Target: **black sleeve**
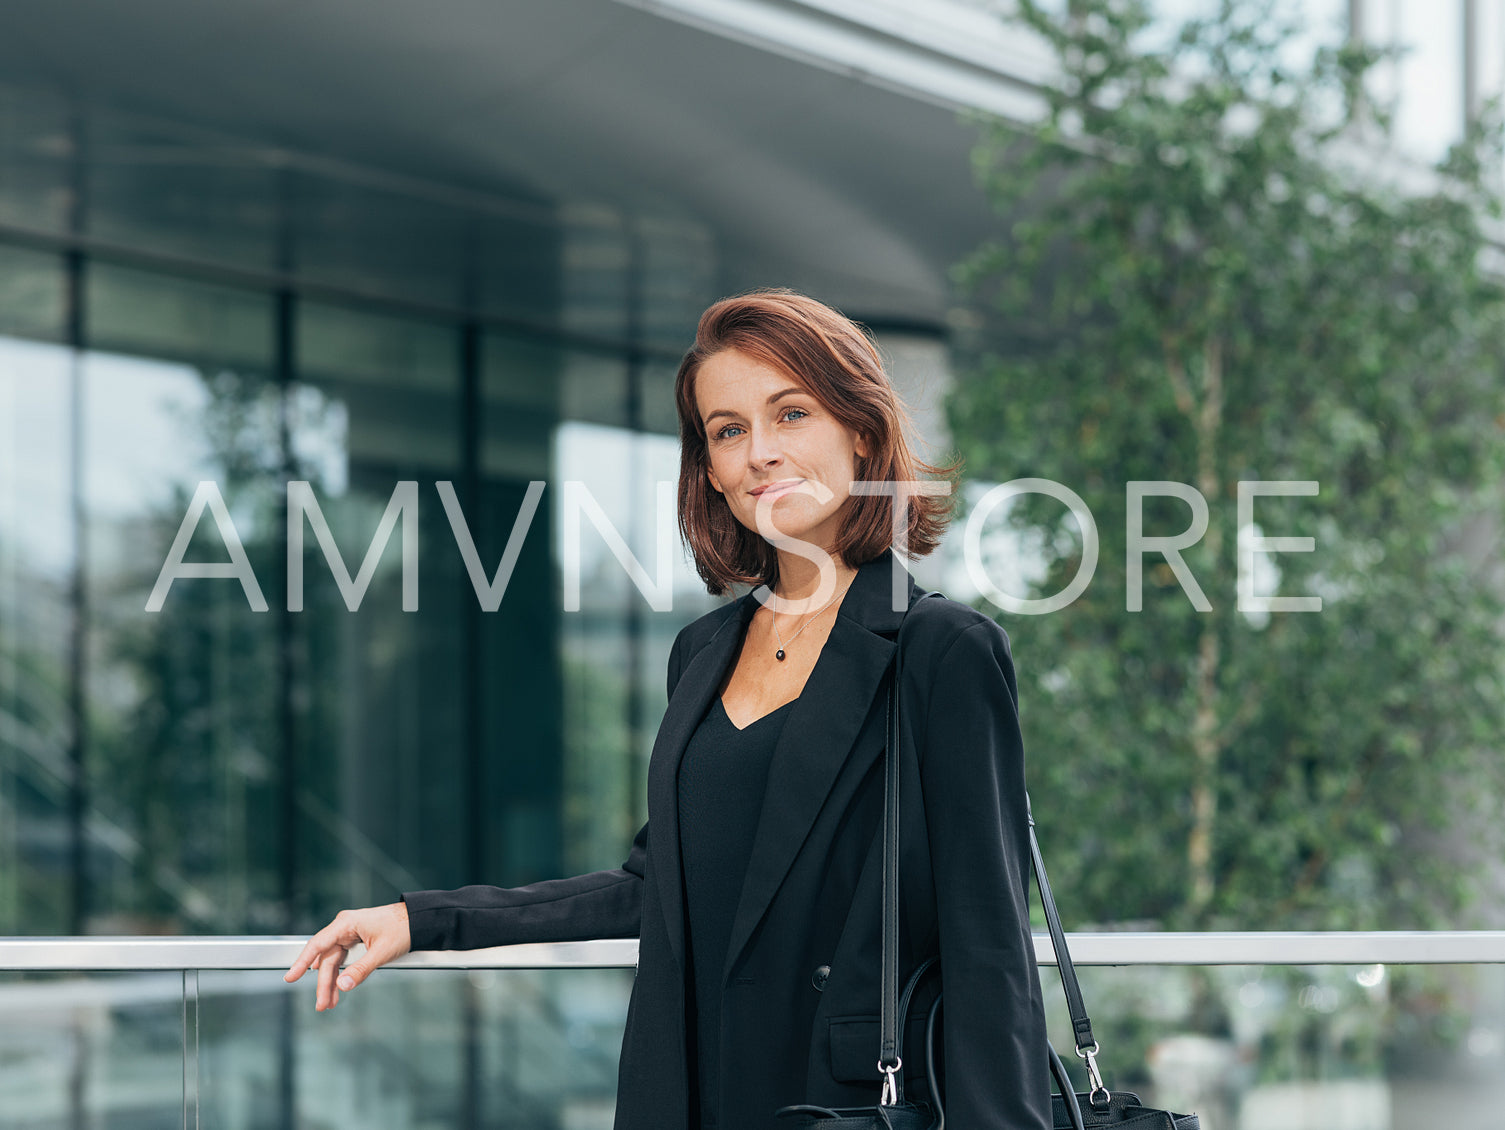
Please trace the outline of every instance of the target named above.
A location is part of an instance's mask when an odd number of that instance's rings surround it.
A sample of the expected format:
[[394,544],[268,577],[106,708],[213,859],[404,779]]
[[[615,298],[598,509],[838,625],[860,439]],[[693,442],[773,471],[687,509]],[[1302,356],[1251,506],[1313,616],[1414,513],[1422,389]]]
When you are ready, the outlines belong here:
[[936,890],[943,999],[942,1011],[948,1122],[972,1130],[1050,1130],[1051,1110],[1044,1012],[1028,911],[1029,856],[1023,749],[1016,707],[1016,683],[1006,634],[995,622],[982,620],[958,633],[936,667],[921,747],[921,780]]
[[622,867],[511,888],[477,885],[450,890],[407,892],[402,897],[408,908],[412,950],[471,949],[511,944],[638,937],[648,830],[646,823],[636,835],[629,856]]

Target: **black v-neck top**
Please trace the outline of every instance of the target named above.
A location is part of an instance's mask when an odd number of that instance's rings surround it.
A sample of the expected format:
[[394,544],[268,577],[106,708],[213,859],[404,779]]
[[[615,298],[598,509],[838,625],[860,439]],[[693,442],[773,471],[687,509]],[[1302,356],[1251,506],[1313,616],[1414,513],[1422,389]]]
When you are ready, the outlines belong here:
[[721,979],[735,913],[754,840],[773,751],[794,699],[739,730],[731,721],[718,695],[688,742],[678,772],[678,811],[684,884],[692,997],[687,1003],[687,1016],[697,1057],[696,1088],[703,1130],[718,1126]]

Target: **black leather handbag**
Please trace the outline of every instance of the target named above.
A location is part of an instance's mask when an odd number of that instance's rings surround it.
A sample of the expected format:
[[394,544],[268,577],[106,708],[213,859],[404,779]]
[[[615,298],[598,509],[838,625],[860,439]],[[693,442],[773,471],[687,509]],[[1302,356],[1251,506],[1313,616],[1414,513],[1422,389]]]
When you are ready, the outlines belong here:
[[[782,1127],[801,1130],[945,1130],[944,1097],[937,1083],[935,1037],[943,1000],[938,993],[928,1010],[925,1028],[925,1073],[929,1097],[917,1101],[906,1094],[902,1073],[902,1035],[912,994],[924,976],[939,968],[939,956],[928,957],[913,971],[901,993],[898,984],[899,880],[899,762],[898,753],[900,648],[896,646],[888,692],[888,716],[885,759],[885,802],[883,820],[883,900],[879,1070],[881,1089],[877,1106],[831,1108],[807,1103],[781,1107],[775,1113]],[[1059,1055],[1046,1043],[1051,1072],[1059,1093],[1052,1096],[1054,1130],[1097,1130],[1108,1126],[1125,1130],[1200,1130],[1199,1118],[1143,1106],[1134,1093],[1108,1091],[1095,1060],[1099,1052],[1043,863],[1031,811],[1029,829],[1032,863],[1069,1009],[1077,1052],[1087,1066],[1090,1091],[1077,1094]]]

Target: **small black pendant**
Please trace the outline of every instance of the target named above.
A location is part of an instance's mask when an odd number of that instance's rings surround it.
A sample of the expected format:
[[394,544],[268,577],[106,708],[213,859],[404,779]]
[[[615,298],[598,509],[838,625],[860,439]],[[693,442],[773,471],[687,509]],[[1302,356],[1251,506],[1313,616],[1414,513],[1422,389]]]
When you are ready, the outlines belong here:
[[785,659],[785,651],[781,648],[776,651],[776,659],[781,661]]

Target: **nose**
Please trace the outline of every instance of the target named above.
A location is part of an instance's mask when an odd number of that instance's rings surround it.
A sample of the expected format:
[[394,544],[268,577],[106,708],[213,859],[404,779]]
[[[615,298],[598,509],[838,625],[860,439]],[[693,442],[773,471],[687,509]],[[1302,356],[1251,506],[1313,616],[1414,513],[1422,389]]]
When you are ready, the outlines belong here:
[[758,423],[753,423],[748,450],[749,465],[754,468],[763,468],[777,465],[781,460],[781,452],[778,445],[777,431],[771,426]]

